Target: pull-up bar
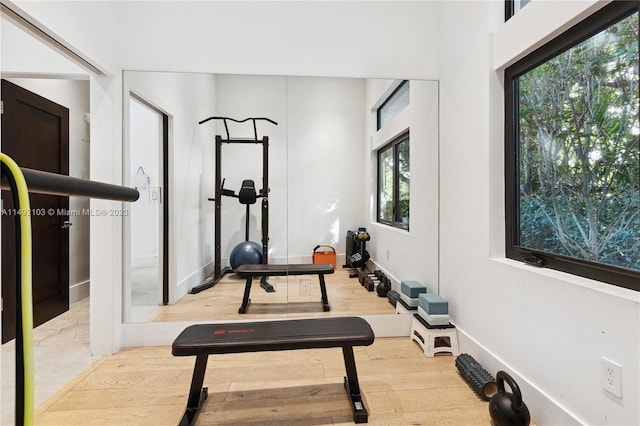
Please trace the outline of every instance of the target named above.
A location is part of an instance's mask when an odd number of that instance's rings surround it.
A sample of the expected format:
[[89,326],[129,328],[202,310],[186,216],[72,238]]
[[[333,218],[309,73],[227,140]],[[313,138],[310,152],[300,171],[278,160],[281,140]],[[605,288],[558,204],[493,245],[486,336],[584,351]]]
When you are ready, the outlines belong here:
[[[79,196],[120,201],[136,201],[139,197],[139,193],[136,189],[78,178],[21,167],[28,189],[29,193],[35,193],[66,196]],[[3,174],[1,185],[1,189],[10,189],[9,183]]]
[[278,126],[278,123],[268,118],[262,117],[251,117],[240,120],[235,119],[228,117],[223,117],[213,116],[215,117],[210,117],[199,122],[200,125],[205,123],[211,120],[223,120],[227,137],[225,138],[228,140],[230,139],[229,135],[229,131],[227,123],[227,119],[237,123],[242,123],[248,121],[252,121],[253,125],[254,133],[254,140],[258,142],[258,138],[256,126],[256,121],[266,121]]
[[[224,181],[222,177],[222,144],[262,144],[263,158],[263,164],[262,189],[258,192],[262,198],[262,263],[266,264],[268,260],[268,222],[269,201],[268,196],[269,190],[268,164],[269,136],[264,136],[258,139],[256,121],[265,121],[275,125],[279,125],[275,121],[265,117],[251,117],[240,120],[228,117],[212,116],[199,122],[200,125],[212,120],[222,120],[226,131],[226,140],[219,135],[215,135],[215,198],[208,200],[215,201],[215,220],[214,277],[209,282],[193,287],[190,292],[195,294],[215,285],[230,268],[222,268],[221,263],[222,254],[221,241],[222,230],[221,223],[221,205],[223,196],[235,196],[235,192],[224,189]],[[229,134],[228,120],[236,123],[253,122],[254,139],[231,139]],[[246,224],[246,240],[248,240],[249,211],[247,203]],[[263,287],[270,286],[264,278]],[[239,193],[238,198],[243,198]]]

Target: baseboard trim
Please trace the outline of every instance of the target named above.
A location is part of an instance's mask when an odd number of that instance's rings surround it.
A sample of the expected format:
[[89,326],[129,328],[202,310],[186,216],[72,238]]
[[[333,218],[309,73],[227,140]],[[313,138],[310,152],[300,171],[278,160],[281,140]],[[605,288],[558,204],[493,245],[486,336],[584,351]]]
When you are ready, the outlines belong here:
[[87,297],[89,297],[90,293],[90,280],[86,280],[81,282],[71,285],[69,289],[69,303],[71,304],[81,300]]
[[206,277],[213,272],[213,263],[209,262],[192,273],[181,281],[176,285],[174,294],[172,295],[172,299],[170,303],[175,303],[187,294],[189,293],[192,288],[202,283],[205,277]]
[[583,425],[587,423],[569,411],[541,389],[534,385],[532,380],[524,376],[502,359],[493,353],[487,348],[472,337],[463,329],[456,324],[459,343],[461,353],[467,353],[473,357],[494,377],[499,370],[503,370],[513,377],[521,391],[524,401],[532,414],[532,421],[539,424]]

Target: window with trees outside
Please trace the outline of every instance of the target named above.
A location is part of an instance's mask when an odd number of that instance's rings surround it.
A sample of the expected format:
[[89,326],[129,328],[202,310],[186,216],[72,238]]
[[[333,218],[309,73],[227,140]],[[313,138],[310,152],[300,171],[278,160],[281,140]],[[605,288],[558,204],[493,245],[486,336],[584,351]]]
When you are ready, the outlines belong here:
[[505,70],[506,253],[507,257],[640,291],[640,224],[639,85],[638,62],[639,27],[637,2],[613,2]]
[[380,149],[378,151],[378,199],[377,220],[381,223],[408,230],[409,226],[409,199],[410,179],[409,132],[405,132]]

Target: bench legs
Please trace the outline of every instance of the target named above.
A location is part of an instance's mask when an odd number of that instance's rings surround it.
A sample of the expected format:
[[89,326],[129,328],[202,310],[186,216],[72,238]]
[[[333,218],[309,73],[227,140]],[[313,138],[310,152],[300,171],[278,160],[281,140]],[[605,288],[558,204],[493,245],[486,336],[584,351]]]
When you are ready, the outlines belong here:
[[205,386],[203,389],[203,383],[208,359],[208,355],[197,355],[189,395],[186,410],[178,426],[185,426],[194,424],[199,409],[206,398],[207,398],[208,390]]
[[[238,311],[241,314],[245,314],[251,302],[250,297],[249,299],[253,278],[254,277],[250,276],[246,280],[245,289],[241,306]],[[267,282],[267,277],[265,276],[261,278],[261,287],[265,289],[268,292],[276,292],[272,285]]]
[[260,281],[260,284],[263,289],[267,292],[275,292],[275,290],[271,284],[267,282],[267,277],[265,276],[263,276]]
[[345,389],[349,395],[355,423],[367,423],[368,419],[368,412],[363,402],[359,386],[355,361],[352,346],[342,347],[343,351],[346,373],[347,375],[344,380]]
[[[197,355],[186,409],[180,421],[179,426],[187,426],[195,424],[197,414],[208,394],[208,388],[203,387],[204,378],[207,365],[208,355]],[[346,347],[342,347],[346,372],[346,376],[344,379],[344,386],[350,400],[354,421],[356,423],[367,423],[368,419],[368,412],[364,404],[360,390],[353,349],[350,345]]]
[[245,288],[244,292],[243,299],[241,306],[238,310],[239,314],[244,314],[247,310],[250,303],[250,297],[249,299],[252,283],[253,277],[249,276],[246,280]]
[[331,310],[330,303],[329,305],[328,299],[325,282],[324,275],[325,274],[319,274],[319,279],[321,291],[321,299],[323,307],[323,311],[327,312]]
[[[250,298],[250,294],[252,285],[253,277],[249,276],[246,280],[244,293],[242,303],[238,311],[240,315],[241,314],[245,314],[251,302]],[[318,274],[319,278],[319,282],[321,291],[321,301],[324,313],[331,310],[326,289],[326,285],[325,281],[324,274]],[[273,292],[273,287],[269,284],[272,290]],[[266,276],[262,278],[266,280]],[[262,286],[262,280],[261,283]]]

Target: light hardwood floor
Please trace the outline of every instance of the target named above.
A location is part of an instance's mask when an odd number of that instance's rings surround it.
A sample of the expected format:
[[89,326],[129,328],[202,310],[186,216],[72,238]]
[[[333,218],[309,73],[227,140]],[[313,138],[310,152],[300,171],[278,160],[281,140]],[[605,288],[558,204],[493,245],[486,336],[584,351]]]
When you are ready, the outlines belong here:
[[[344,366],[341,349],[306,350],[218,355],[210,356],[205,382],[209,389],[209,395],[198,418],[198,425],[331,425],[352,423],[352,416],[347,396],[343,387]],[[184,412],[194,361],[194,357],[171,357],[170,347],[130,348],[100,360],[37,409],[35,423],[41,425],[176,425]],[[378,338],[371,346],[354,348],[361,389],[370,414],[369,425],[490,425],[490,420],[487,403],[479,399],[459,376],[452,356],[425,357],[419,347],[407,337]]]
[[[220,355],[210,355],[205,383],[210,393],[198,418],[198,425],[320,425],[353,424],[349,401],[343,387],[344,364],[340,348]],[[173,357],[169,346],[162,347],[128,348],[112,356],[102,357],[37,408],[35,423],[39,425],[176,425],[184,412],[195,359],[191,357]],[[354,348],[361,389],[370,414],[369,425],[490,425],[488,404],[478,398],[456,372],[455,357],[447,355],[427,359],[418,345],[407,337],[377,338],[372,346]],[[277,287],[276,293],[265,293],[257,283],[251,294],[252,303],[246,316],[237,314],[245,282],[229,275],[215,287],[196,295],[187,295],[180,303],[163,309],[157,321],[234,319],[350,315],[378,313],[391,314],[395,311],[387,300],[363,289],[356,280],[348,278],[348,271],[340,269],[326,280],[332,312],[322,312],[317,277],[274,278],[269,281]]]
[[[71,304],[69,311],[35,328],[33,332],[35,379],[35,406],[42,404],[63,387],[101,357],[91,355],[89,349],[89,298]],[[12,425],[15,420],[15,339],[2,345],[2,404],[0,425]]]

